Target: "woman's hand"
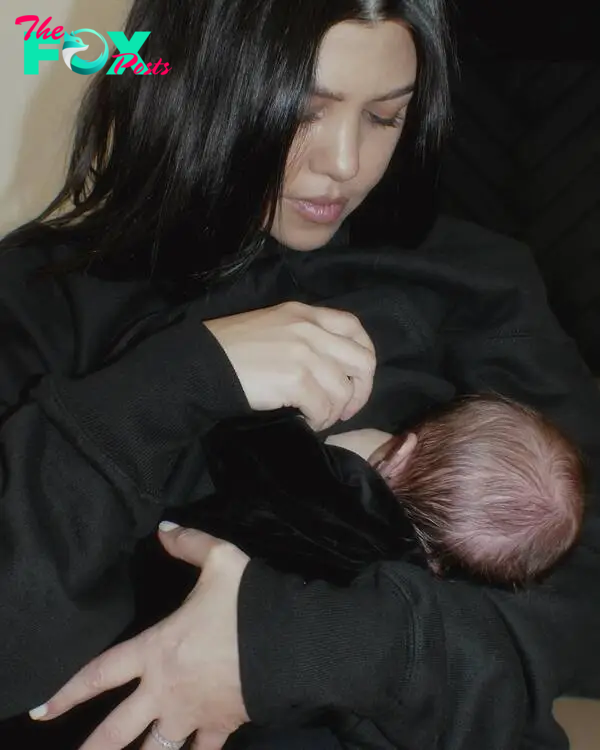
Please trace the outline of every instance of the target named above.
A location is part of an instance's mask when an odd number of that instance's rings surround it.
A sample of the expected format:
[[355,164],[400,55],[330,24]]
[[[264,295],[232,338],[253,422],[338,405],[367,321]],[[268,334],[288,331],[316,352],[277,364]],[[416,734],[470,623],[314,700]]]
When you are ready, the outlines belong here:
[[[158,730],[163,737],[176,743],[198,730],[193,746],[193,750],[220,750],[230,733],[249,720],[242,698],[237,637],[237,601],[240,582],[249,558],[234,546],[195,530],[177,527],[159,536],[169,554],[202,568],[202,573],[194,589],[180,608],[165,620],[134,638],[112,648],[83,668],[43,707],[33,712],[34,716],[50,720],[103,692],[141,677],[141,681],[135,692],[113,711],[86,741],[80,750],[121,750],[138,737],[156,720]],[[142,750],[156,750],[160,746],[148,735]]]
[[217,339],[233,365],[251,407],[256,410],[268,410],[290,405],[300,409],[314,430],[323,430],[341,419],[349,419],[362,408],[370,396],[376,361],[373,343],[356,317],[346,312],[294,302],[288,302],[281,305],[204,322]]

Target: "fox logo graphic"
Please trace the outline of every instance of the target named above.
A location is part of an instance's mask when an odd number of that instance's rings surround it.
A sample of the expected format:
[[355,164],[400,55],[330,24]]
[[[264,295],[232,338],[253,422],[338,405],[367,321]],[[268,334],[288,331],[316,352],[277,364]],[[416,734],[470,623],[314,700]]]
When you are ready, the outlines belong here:
[[[68,68],[74,72],[84,75],[92,74],[98,71],[106,64],[109,54],[109,50],[106,40],[96,31],[89,29],[81,29],[70,34],[65,32],[62,53],[63,59]],[[90,47],[84,43],[78,35],[85,32],[92,33],[101,39],[104,45],[104,50],[100,56],[95,61],[89,61],[83,60],[77,57],[77,53],[87,50]]]
[[[106,64],[109,59],[109,48],[106,38],[93,29],[85,28],[66,33],[63,26],[51,27],[52,16],[47,17],[40,25],[40,18],[36,15],[23,15],[15,19],[15,25],[31,24],[24,36],[24,75],[39,75],[39,62],[43,60],[52,61],[59,61],[59,48],[62,41],[62,56],[65,63],[71,71],[81,75],[89,75],[100,71]],[[129,39],[123,31],[108,31],[107,35],[115,46],[114,61],[106,72],[107,75],[121,75],[128,67],[135,75],[166,75],[170,69],[170,64],[161,58],[156,62],[145,63],[140,54],[140,50],[150,35],[150,31],[135,31]],[[93,34],[102,41],[103,51],[96,60],[90,61],[84,59],[79,55],[90,48],[82,39],[81,34]]]

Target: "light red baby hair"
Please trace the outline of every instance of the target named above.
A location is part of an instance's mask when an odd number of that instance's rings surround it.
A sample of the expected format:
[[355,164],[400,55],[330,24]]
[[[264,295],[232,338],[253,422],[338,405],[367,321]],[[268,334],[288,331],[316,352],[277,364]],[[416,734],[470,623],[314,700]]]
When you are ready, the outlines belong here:
[[574,544],[581,526],[584,501],[582,462],[576,449],[559,429],[534,410],[497,396],[476,396],[463,399],[443,412],[425,420],[413,430],[419,439],[404,471],[388,480],[392,489],[402,501],[433,569],[441,574],[446,567],[458,564],[489,580],[504,583],[523,583],[536,577],[551,567]]

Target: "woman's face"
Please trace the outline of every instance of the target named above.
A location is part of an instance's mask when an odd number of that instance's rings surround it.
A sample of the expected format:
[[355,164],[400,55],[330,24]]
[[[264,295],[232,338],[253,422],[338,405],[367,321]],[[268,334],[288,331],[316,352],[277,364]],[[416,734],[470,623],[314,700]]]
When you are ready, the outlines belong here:
[[345,22],[332,27],[325,36],[319,52],[316,86],[306,115],[306,123],[296,137],[288,158],[281,200],[278,205],[271,234],[279,241],[292,249],[308,251],[325,245],[349,214],[357,208],[383,176],[398,142],[415,81],[417,68],[416,50],[410,34],[401,23],[387,21],[371,25],[355,22]]

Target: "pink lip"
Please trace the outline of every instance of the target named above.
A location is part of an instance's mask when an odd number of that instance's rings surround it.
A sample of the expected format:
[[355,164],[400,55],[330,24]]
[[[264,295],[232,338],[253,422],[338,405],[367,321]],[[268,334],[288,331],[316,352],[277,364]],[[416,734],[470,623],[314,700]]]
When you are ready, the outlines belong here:
[[315,223],[326,224],[337,222],[341,216],[347,203],[347,199],[333,199],[326,197],[317,197],[319,198],[301,199],[290,198],[289,200],[298,213],[304,218]]

